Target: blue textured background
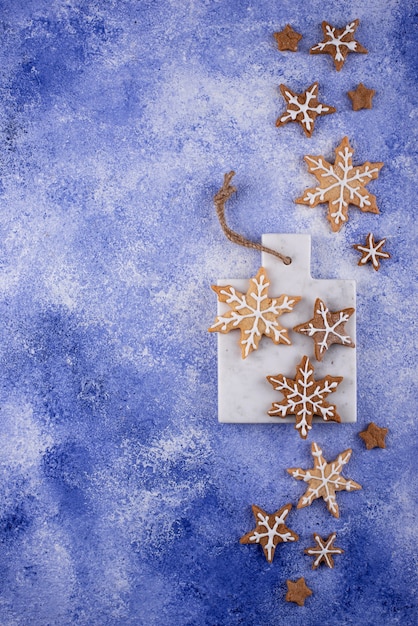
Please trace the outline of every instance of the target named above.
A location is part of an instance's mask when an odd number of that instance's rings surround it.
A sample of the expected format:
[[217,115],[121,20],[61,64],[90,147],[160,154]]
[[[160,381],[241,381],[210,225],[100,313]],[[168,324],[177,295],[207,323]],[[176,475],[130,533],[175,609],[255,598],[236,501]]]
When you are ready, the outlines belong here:
[[[413,250],[416,227],[416,40],[413,0],[328,1],[272,0],[10,0],[0,2],[0,178],[1,227],[0,248],[0,450],[1,472],[0,525],[0,622],[2,626],[129,625],[187,626],[278,625],[412,625],[417,623],[417,470],[414,282],[416,266]],[[234,168],[239,192],[227,208],[231,226],[255,240],[264,232],[311,232],[313,276],[357,279],[358,424],[339,426],[317,424],[308,442],[300,440],[291,426],[220,426],[217,421],[216,337],[206,332],[216,312],[216,298],[209,286],[220,277],[249,277],[259,268],[259,254],[229,243],[221,232],[211,200],[227,170]],[[239,537],[254,526],[250,506],[254,502],[270,511],[299,499],[304,487],[286,474],[286,467],[310,465],[309,443],[315,438],[329,460],[349,446],[354,454],[344,474],[363,484],[362,492],[339,494],[340,520],[330,517],[322,501],[288,515],[289,526],[300,535],[299,543],[280,546],[270,566],[259,547],[239,545]],[[343,136],[348,134],[356,150],[354,162],[385,161],[381,176],[368,187],[377,195],[381,215],[368,215],[351,208],[349,222],[338,235],[331,233],[323,208],[309,209],[293,202],[312,181],[301,158],[306,154],[324,154],[328,159]],[[319,118],[310,141],[295,123],[277,130],[274,123],[283,108],[279,82],[300,91],[319,79],[321,101],[338,107],[335,115]],[[328,55],[309,56],[308,49],[322,39],[321,20],[342,26],[357,16],[362,21],[356,35],[370,54],[350,56],[339,74]],[[315,530],[324,536],[335,530],[345,554],[336,558],[336,568],[311,570],[312,559],[303,554]],[[370,231],[386,240],[392,259],[383,263],[379,272],[357,266],[358,254],[351,248]],[[372,420],[390,429],[386,450],[366,451],[357,433]],[[289,22],[304,35],[297,54],[278,52],[272,34]],[[314,593],[303,608],[285,602],[286,579],[304,576]],[[346,93],[361,81],[377,90],[373,110],[353,112]]]

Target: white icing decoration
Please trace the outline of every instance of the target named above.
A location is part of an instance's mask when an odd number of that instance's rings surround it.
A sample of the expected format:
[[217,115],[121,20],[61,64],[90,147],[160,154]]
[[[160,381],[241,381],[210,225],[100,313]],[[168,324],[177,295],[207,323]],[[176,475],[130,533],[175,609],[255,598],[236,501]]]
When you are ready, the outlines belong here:
[[322,51],[329,46],[335,46],[335,61],[344,61],[344,57],[341,51],[342,46],[351,51],[356,51],[357,43],[355,40],[346,42],[341,40],[348,34],[354,33],[356,29],[356,23],[352,22],[346,26],[342,34],[338,36],[335,36],[335,28],[328,24],[326,26],[327,35],[329,39],[314,46],[311,50],[318,50]]
[[[327,463],[322,455],[322,451],[316,443],[312,443],[312,454],[314,458],[314,464],[313,473],[311,474],[310,470],[295,469],[289,470],[294,478],[308,482],[313,479],[319,483],[315,488],[310,486],[307,491],[302,497],[300,501],[300,506],[309,506],[317,497],[322,497],[326,503],[329,510],[333,515],[338,516],[338,507],[334,491],[349,490],[362,488],[353,481],[347,480],[340,475],[344,465],[348,463],[352,453],[353,452],[349,449],[338,455],[337,459],[331,463]],[[324,474],[329,467],[330,471],[328,477]],[[319,494],[323,488],[325,493]]]
[[305,363],[301,362],[298,367],[297,370],[301,376],[297,381],[289,379],[282,375],[282,380],[270,375],[268,379],[276,390],[281,391],[285,389],[289,391],[284,400],[280,403],[273,403],[272,408],[268,414],[273,416],[278,415],[283,417],[289,414],[296,415],[297,419],[296,428],[300,430],[301,437],[305,438],[312,427],[307,418],[316,415],[327,421],[335,416],[336,412],[336,407],[325,402],[327,395],[335,390],[340,381],[331,381],[323,380],[319,381],[309,380],[313,373],[313,369],[308,358],[305,356]]
[[[343,151],[338,151],[337,155],[341,160],[335,162],[334,165],[328,164],[321,156],[317,157],[305,156],[306,161],[310,163],[310,173],[317,171],[323,172],[319,177],[333,179],[326,188],[316,187],[313,191],[307,190],[303,199],[304,202],[308,202],[311,206],[318,201],[321,203],[328,201],[325,196],[331,192],[334,188],[339,188],[339,195],[335,200],[329,201],[331,206],[335,207],[335,212],[330,211],[330,216],[336,225],[347,220],[344,210],[347,208],[350,202],[356,204],[361,209],[367,210],[367,207],[371,206],[370,195],[364,188],[367,183],[371,181],[380,170],[379,167],[370,168],[369,163],[364,166],[364,172],[361,167],[352,167],[351,160],[354,152],[350,150],[348,146],[344,146]],[[342,169],[343,175],[341,176],[337,169]],[[361,184],[355,186],[356,181]]]
[[[297,96],[292,95],[289,91],[285,91],[284,95],[289,106],[284,114],[278,120],[279,123],[285,123],[288,121],[294,121],[299,113],[303,113],[303,118],[301,122],[306,128],[310,132],[315,119],[316,118],[308,116],[310,111],[318,114],[325,113],[331,110],[329,106],[324,105],[320,103],[315,107],[310,106],[311,100],[317,97],[318,86],[316,82],[310,89],[306,91],[306,99],[305,103],[300,103]],[[297,108],[291,110],[290,105],[294,106]]]
[[[300,298],[283,295],[278,298],[272,298],[270,306],[262,309],[262,303],[269,298],[268,293],[269,282],[263,269],[259,276],[251,278],[251,282],[255,285],[256,291],[249,294],[242,294],[233,287],[229,286],[219,291],[225,298],[225,302],[230,305],[236,305],[228,314],[228,316],[218,315],[210,330],[214,332],[218,329],[224,332],[238,327],[241,322],[246,319],[253,319],[253,323],[250,329],[243,331],[245,337],[240,339],[240,344],[244,346],[244,354],[246,358],[252,350],[256,350],[258,345],[255,338],[260,338],[262,334],[273,338],[274,343],[282,343],[291,344],[286,329],[281,326],[276,319],[268,319],[267,314],[278,316],[286,312],[291,312]],[[256,302],[254,307],[249,301],[250,296]]]
[[264,548],[268,555],[268,561],[271,562],[272,558],[272,551],[275,549],[274,538],[279,537],[282,542],[296,541],[295,537],[289,532],[282,533],[278,531],[278,527],[284,524],[290,509],[285,509],[280,516],[281,517],[275,516],[275,522],[272,528],[269,524],[269,520],[268,515],[264,515],[260,512],[257,513],[257,528],[264,528],[266,532],[258,532],[254,529],[253,535],[249,536],[249,540],[259,544],[262,538],[268,537],[268,541]]
[[322,559],[324,559],[327,566],[331,568],[333,567],[332,556],[334,554],[342,554],[343,552],[342,548],[333,547],[332,544],[336,537],[336,533],[332,533],[325,542],[318,534],[314,534],[314,538],[317,544],[318,544],[318,548],[313,547],[305,550],[306,554],[317,557],[314,561],[313,566],[315,569],[319,565]]
[[384,258],[390,258],[389,253],[380,251],[380,249],[385,243],[387,239],[383,239],[379,242],[377,242],[373,247],[373,237],[372,233],[369,233],[366,239],[367,247],[360,245],[356,245],[356,249],[367,254],[358,262],[364,265],[370,260],[371,260],[373,267],[378,268],[380,267],[379,257]]
[[338,337],[343,345],[351,344],[351,338],[347,335],[339,334],[336,329],[339,325],[348,321],[350,317],[348,313],[339,312],[339,318],[331,327],[329,323],[327,315],[330,311],[321,300],[318,308],[316,311],[322,318],[324,326],[321,328],[316,328],[311,321],[307,328],[300,328],[298,332],[305,332],[309,337],[313,337],[317,333],[324,333],[323,339],[318,343],[321,353],[325,352],[328,347],[328,341],[329,335],[334,335]]

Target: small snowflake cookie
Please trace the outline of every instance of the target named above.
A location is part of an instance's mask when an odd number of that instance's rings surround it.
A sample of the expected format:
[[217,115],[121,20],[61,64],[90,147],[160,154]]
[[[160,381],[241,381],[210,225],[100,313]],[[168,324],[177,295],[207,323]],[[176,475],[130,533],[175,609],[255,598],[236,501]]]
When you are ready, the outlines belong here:
[[302,127],[307,137],[311,137],[314,130],[315,121],[318,116],[327,115],[337,111],[334,107],[320,103],[318,99],[318,82],[315,82],[302,93],[298,95],[283,84],[280,85],[280,90],[286,102],[286,111],[276,120],[276,126],[279,127],[291,122],[298,122]]
[[353,314],[355,310],[354,308],[348,308],[334,312],[331,312],[322,300],[317,297],[314,307],[314,317],[307,321],[293,328],[294,331],[313,338],[315,345],[315,357],[317,361],[321,361],[325,353],[332,344],[338,344],[349,347],[355,347],[355,344],[345,330],[345,324]]
[[333,555],[338,554],[343,554],[344,550],[333,545],[336,538],[336,533],[332,533],[325,540],[316,533],[314,533],[314,539],[317,545],[304,550],[305,554],[315,557],[313,562],[312,569],[316,569],[321,563],[323,563],[330,568],[334,567]]
[[277,298],[269,298],[268,293],[269,283],[266,271],[262,266],[256,276],[251,279],[249,288],[246,294],[242,294],[232,286],[212,286],[213,290],[217,293],[219,301],[228,304],[231,310],[216,317],[214,324],[209,328],[209,332],[218,332],[225,334],[238,328],[241,332],[240,343],[242,358],[246,358],[252,351],[257,349],[263,334],[271,339],[275,344],[291,344],[288,334],[288,330],[281,326],[277,320],[278,317],[285,313],[291,312],[296,304],[300,301],[301,297],[295,296],[282,295]]
[[321,448],[314,442],[311,447],[311,452],[314,459],[314,467],[307,470],[299,468],[293,468],[286,470],[297,480],[301,480],[308,483],[308,488],[299,501],[297,507],[298,509],[312,505],[313,501],[319,498],[323,498],[330,513],[335,517],[339,518],[339,509],[336,499],[336,491],[350,491],[362,489],[361,485],[352,480],[343,478],[341,474],[343,468],[348,462],[352,454],[352,450],[348,449],[338,455],[337,459],[329,463],[324,459]]
[[340,29],[337,29],[325,21],[321,23],[324,36],[324,40],[314,46],[310,50],[310,54],[330,54],[333,58],[337,72],[341,70],[349,53],[351,52],[367,54],[367,49],[362,46],[359,42],[354,39],[354,34],[359,24],[359,20],[357,19]]
[[341,420],[334,405],[329,404],[325,399],[330,393],[334,392],[344,377],[335,377],[328,375],[319,381],[314,379],[314,369],[307,356],[304,356],[296,368],[295,379],[290,379],[281,374],[266,377],[275,390],[280,391],[285,397],[282,401],[273,403],[271,408],[268,412],[269,415],[283,418],[289,415],[295,415],[296,419],[295,428],[303,439],[307,438],[309,432],[312,428],[312,421],[314,416],[320,417],[325,421],[331,421],[340,422]]
[[376,242],[372,233],[368,233],[365,244],[354,244],[352,247],[362,254],[362,256],[358,263],[360,267],[370,262],[372,265],[374,270],[378,271],[380,267],[380,260],[391,258],[390,253],[382,250],[383,247],[386,242],[385,238]]
[[328,213],[327,218],[330,223],[333,232],[337,232],[348,219],[348,205],[355,205],[363,212],[379,213],[375,196],[366,189],[366,185],[372,180],[378,177],[380,170],[383,166],[382,162],[371,163],[367,162],[360,166],[352,166],[352,159],[354,151],[349,142],[348,137],[344,137],[341,143],[335,150],[335,164],[328,163],[322,155],[318,156],[308,155],[304,157],[308,167],[309,172],[315,176],[318,182],[318,186],[307,189],[302,196],[295,201],[298,204],[314,207],[320,204],[328,203]]
[[239,539],[241,544],[261,544],[265,556],[268,562],[272,563],[277,545],[281,543],[293,542],[299,539],[298,535],[291,530],[285,525],[285,521],[288,514],[292,507],[292,504],[287,504],[272,514],[269,514],[261,508],[255,505],[252,506],[252,510],[256,523],[256,527]]

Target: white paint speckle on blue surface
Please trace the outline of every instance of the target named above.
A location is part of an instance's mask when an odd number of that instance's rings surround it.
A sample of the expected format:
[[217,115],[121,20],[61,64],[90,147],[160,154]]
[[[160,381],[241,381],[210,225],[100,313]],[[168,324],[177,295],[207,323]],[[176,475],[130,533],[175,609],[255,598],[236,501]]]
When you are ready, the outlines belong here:
[[[416,363],[414,350],[415,290],[417,114],[416,17],[412,0],[327,1],[209,0],[28,0],[0,3],[0,134],[1,148],[0,191],[0,459],[2,471],[0,507],[0,623],[4,626],[123,626],[348,625],[411,626],[417,623]],[[250,277],[258,268],[259,254],[231,244],[220,231],[212,201],[226,171],[235,169],[238,193],[226,208],[230,225],[255,241],[264,232],[310,233],[312,237],[312,276],[357,280],[358,423],[314,426],[314,435],[328,460],[352,446],[349,475],[363,486],[362,492],[337,494],[342,517],[335,521],[320,502],[289,514],[289,524],[301,540],[278,549],[273,564],[267,564],[260,550],[239,544],[239,537],[252,528],[251,503],[272,511],[298,500],[303,490],[285,468],[310,465],[309,444],[300,440],[291,425],[220,425],[217,420],[217,338],[206,332],[216,313],[216,298],[210,288],[219,276]],[[369,184],[382,213],[370,216],[351,207],[349,223],[337,234],[330,232],[324,205],[311,210],[293,202],[313,181],[302,159],[305,154],[321,154],[332,161],[335,147],[346,134],[355,149],[355,163],[384,161],[379,179]],[[322,100],[338,109],[335,115],[319,118],[310,140],[295,123],[279,129],[274,124],[284,105],[278,89],[280,82],[299,92],[318,80]],[[368,55],[351,54],[338,74],[329,55],[309,56],[309,48],[322,39],[322,20],[341,26],[359,17],[358,39],[369,51]],[[325,537],[333,531],[344,551],[333,569],[313,569],[302,549],[311,545],[313,531]],[[353,247],[371,230],[392,255],[377,272],[360,266]],[[357,433],[372,420],[388,428],[387,449],[366,451]],[[303,36],[297,53],[279,53],[272,34],[290,22]],[[285,602],[286,580],[304,576],[313,593],[303,608]],[[353,112],[347,93],[360,82],[376,90],[372,110]]]

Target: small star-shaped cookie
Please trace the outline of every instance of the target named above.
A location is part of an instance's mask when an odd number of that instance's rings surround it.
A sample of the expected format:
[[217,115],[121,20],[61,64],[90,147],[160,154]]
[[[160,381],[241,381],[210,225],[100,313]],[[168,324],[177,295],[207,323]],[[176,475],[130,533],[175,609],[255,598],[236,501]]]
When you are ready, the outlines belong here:
[[340,29],[334,27],[325,21],[321,23],[325,40],[317,44],[310,49],[310,54],[329,54],[333,57],[335,66],[337,71],[341,70],[347,57],[350,52],[367,53],[367,49],[362,46],[359,42],[354,39],[354,34],[359,24],[359,20],[356,19],[345,27]]
[[373,421],[368,425],[367,429],[359,433],[359,435],[363,440],[368,450],[372,449],[376,447],[382,448],[386,448],[385,439],[388,432],[388,428],[378,427]]
[[277,545],[280,543],[293,542],[299,539],[298,535],[288,528],[285,524],[285,520],[292,507],[292,504],[287,504],[277,511],[271,514],[269,514],[261,508],[255,505],[252,506],[252,511],[256,521],[256,527],[245,535],[240,540],[240,544],[261,544],[264,554],[268,562],[272,563]]
[[313,338],[315,345],[315,358],[319,361],[321,361],[325,353],[332,344],[339,344],[350,347],[356,346],[345,330],[345,324],[354,312],[355,308],[349,308],[334,312],[330,311],[322,300],[317,297],[314,307],[314,317],[307,321],[293,328],[294,331]]
[[282,31],[276,32],[273,35],[276,40],[278,47],[279,51],[291,51],[296,52],[298,48],[298,42],[302,39],[302,35],[294,30],[291,25],[287,24],[285,28]]
[[359,266],[365,265],[366,263],[371,262],[374,270],[378,271],[380,267],[380,258],[391,258],[390,254],[381,250],[386,242],[385,238],[377,242],[375,242],[373,234],[369,233],[366,238],[366,245],[357,244],[353,245],[353,248],[362,253],[362,256],[358,263]]
[[298,509],[309,506],[318,498],[323,498],[330,513],[335,517],[339,518],[339,509],[336,499],[336,492],[344,490],[349,491],[358,490],[363,488],[353,480],[342,478],[341,473],[344,465],[348,463],[352,453],[350,448],[339,454],[335,461],[329,463],[324,459],[321,448],[314,442],[311,447],[311,452],[314,459],[314,467],[308,470],[304,470],[300,468],[292,468],[287,470],[294,478],[308,483],[308,488],[299,501],[297,507]]
[[209,328],[209,332],[218,332],[225,334],[238,328],[241,332],[240,343],[242,358],[246,358],[252,351],[257,349],[262,336],[267,336],[276,344],[291,344],[287,330],[279,324],[277,318],[283,314],[291,311],[302,297],[282,295],[277,298],[270,298],[267,293],[270,285],[265,268],[261,267],[255,277],[251,278],[248,291],[243,294],[230,285],[224,286],[211,286],[217,294],[219,301],[228,304],[231,309],[224,314],[218,315],[213,325]]
[[276,120],[276,126],[279,127],[294,121],[299,123],[302,127],[307,137],[311,137],[314,129],[315,120],[318,116],[327,115],[337,111],[334,107],[320,103],[318,99],[318,82],[315,82],[302,93],[298,95],[283,84],[280,85],[280,90],[286,102],[287,106],[286,111]]
[[288,602],[294,602],[300,606],[304,605],[306,598],[312,595],[312,590],[307,586],[304,578],[302,577],[295,581],[288,580],[286,581],[288,589],[285,600]]
[[334,568],[333,554],[343,554],[344,550],[333,545],[336,538],[336,533],[330,534],[327,539],[323,539],[316,533],[314,533],[314,539],[317,545],[318,546],[311,547],[304,550],[304,553],[316,557],[311,568],[315,569],[323,562],[330,568]]
[[348,92],[348,95],[352,102],[352,110],[357,111],[363,109],[372,109],[372,99],[376,93],[374,89],[370,89],[365,87],[361,82],[356,88],[356,89]]

